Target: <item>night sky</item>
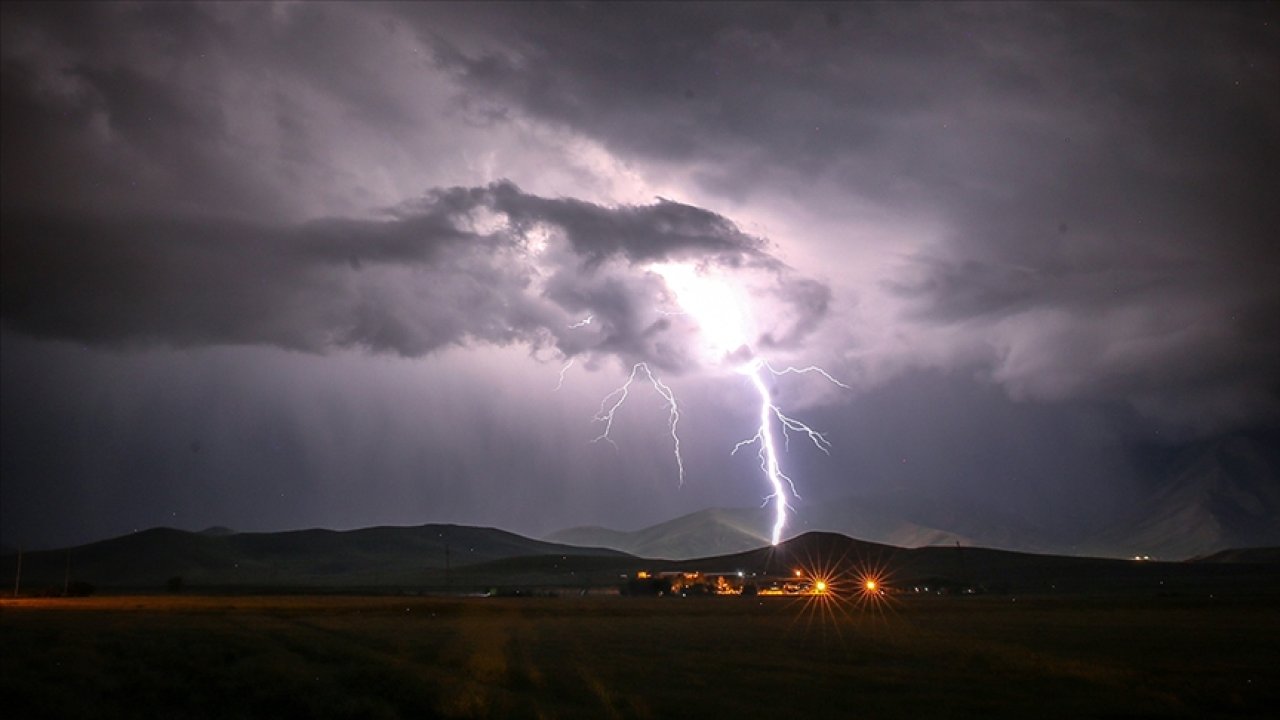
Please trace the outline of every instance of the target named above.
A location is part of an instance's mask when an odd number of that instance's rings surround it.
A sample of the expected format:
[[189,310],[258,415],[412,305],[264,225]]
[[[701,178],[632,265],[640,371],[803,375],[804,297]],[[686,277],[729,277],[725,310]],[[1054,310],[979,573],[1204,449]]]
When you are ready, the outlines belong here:
[[[887,508],[906,524],[1011,547],[1121,551],[1123,532],[1192,538],[1195,549],[1280,542],[1280,18],[1274,4],[776,4],[15,4],[3,5],[0,543],[31,548],[86,542],[159,525],[251,531],[445,522],[496,526],[537,537],[576,524],[635,529],[709,507],[754,508],[770,493],[753,450],[729,452],[755,432],[760,403],[736,364],[761,357],[780,367],[820,364],[848,389],[811,374],[766,378],[778,405],[831,440],[829,457],[795,436],[781,461],[797,485],[791,532],[826,526],[858,537],[857,508]],[[749,313],[745,347],[716,348],[659,269],[676,267],[722,283]],[[605,442],[593,415],[639,361],[672,388],[686,476],[679,482],[663,398],[638,381]]]

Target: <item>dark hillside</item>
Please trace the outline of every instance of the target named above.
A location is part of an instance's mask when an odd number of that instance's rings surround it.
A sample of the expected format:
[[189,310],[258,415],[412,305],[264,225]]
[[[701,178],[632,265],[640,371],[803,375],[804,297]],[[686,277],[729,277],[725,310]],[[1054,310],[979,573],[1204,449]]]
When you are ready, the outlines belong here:
[[[439,571],[524,555],[561,555],[626,557],[615,550],[574,547],[534,540],[497,529],[449,525],[428,525],[412,527],[377,527],[350,531],[308,530],[274,533],[211,534],[157,528],[69,549],[24,553],[22,561],[22,586],[32,591],[62,586],[67,578],[102,588],[162,588],[170,578],[181,577],[185,586],[294,587],[419,584]],[[16,570],[16,555],[0,558],[0,571],[12,579]]]

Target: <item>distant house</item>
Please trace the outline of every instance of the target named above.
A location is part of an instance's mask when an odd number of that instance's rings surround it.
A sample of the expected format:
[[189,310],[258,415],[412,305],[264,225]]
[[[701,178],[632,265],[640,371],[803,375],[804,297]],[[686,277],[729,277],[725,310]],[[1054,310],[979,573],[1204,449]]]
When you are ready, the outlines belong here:
[[628,595],[677,596],[682,597],[720,595],[806,595],[825,594],[831,590],[825,580],[805,575],[801,570],[787,576],[775,576],[739,571],[708,572],[702,571],[670,571],[654,572],[642,570],[626,578],[621,592]]

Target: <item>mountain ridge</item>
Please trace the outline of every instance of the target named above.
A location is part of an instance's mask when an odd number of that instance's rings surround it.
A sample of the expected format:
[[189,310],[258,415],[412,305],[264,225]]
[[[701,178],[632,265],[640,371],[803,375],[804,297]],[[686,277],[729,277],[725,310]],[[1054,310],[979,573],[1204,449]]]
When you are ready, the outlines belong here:
[[[604,548],[571,546],[532,539],[503,530],[450,524],[428,524],[417,526],[380,526],[341,531],[316,528],[268,533],[212,534],[160,527],[69,548],[23,553],[22,568],[23,583],[61,586],[67,577],[102,587],[160,587],[175,577],[190,585],[273,585],[312,586],[417,583],[449,571],[504,558],[535,555],[628,558],[626,554]],[[4,556],[5,573],[12,578],[17,572],[16,555]]]
[[[1231,551],[1195,562],[1144,562],[1118,559],[1047,555],[977,547],[941,546],[905,548],[819,531],[804,533],[774,546],[766,543],[748,550],[680,560],[637,557],[609,549],[576,547],[535,540],[497,529],[452,525],[428,525],[339,531],[315,529],[274,533],[249,533],[212,537],[173,528],[155,528],[70,549],[24,553],[21,580],[24,592],[60,594],[63,588],[88,585],[115,591],[191,590],[217,592],[473,592],[504,588],[615,588],[640,571],[723,573],[790,577],[795,573],[828,578],[845,592],[857,592],[860,577],[876,577],[897,591],[1094,593],[1101,592],[1186,593],[1227,591],[1280,594],[1280,548],[1253,548]],[[0,556],[0,574],[16,575],[16,555]]]
[[769,536],[757,528],[764,528],[768,512],[760,509],[713,508],[691,513],[635,531],[621,531],[595,526],[586,526],[566,529],[544,536],[546,541],[610,548],[645,558],[678,560],[750,550],[769,544]]
[[[1267,479],[1280,476],[1280,463],[1266,443],[1254,438],[1231,437],[1212,441],[1161,459],[1143,499],[1115,510],[1117,518],[1106,524],[1070,531],[1045,529],[1034,517],[1019,515],[971,498],[934,496],[900,490],[869,492],[837,498],[801,510],[791,518],[805,530],[826,531],[902,547],[963,544],[1024,552],[1125,559],[1140,556],[1171,560],[1195,559],[1235,548],[1280,546],[1280,485]],[[632,532],[594,526],[571,528],[546,535],[547,540],[609,547],[640,556],[685,559],[749,549],[752,543],[766,542],[772,513],[763,509],[716,508],[691,513]]]

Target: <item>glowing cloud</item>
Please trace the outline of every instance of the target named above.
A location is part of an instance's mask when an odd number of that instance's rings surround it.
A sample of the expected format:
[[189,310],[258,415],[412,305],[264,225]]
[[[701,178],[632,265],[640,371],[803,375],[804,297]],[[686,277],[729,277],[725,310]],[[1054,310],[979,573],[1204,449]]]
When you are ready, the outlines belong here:
[[745,311],[746,302],[741,290],[720,278],[709,275],[688,264],[669,263],[650,265],[649,270],[661,276],[680,307],[697,323],[709,357],[718,361],[750,344]]
[[[741,289],[701,268],[686,264],[667,263],[650,265],[648,269],[662,278],[680,309],[696,323],[706,355],[717,364],[724,365],[735,358],[748,358],[744,364],[739,360],[734,370],[748,378],[760,401],[759,424],[753,436],[735,445],[731,454],[748,445],[758,444],[761,469],[768,481],[772,492],[765,498],[765,504],[772,502],[775,510],[770,542],[777,545],[786,527],[789,498],[798,496],[794,482],[780,467],[775,426],[782,428],[784,447],[789,446],[789,432],[803,432],[819,450],[829,454],[830,444],[824,436],[804,423],[784,414],[774,402],[764,378],[765,371],[774,376],[815,373],[841,387],[848,387],[817,366],[777,370],[755,354],[751,348],[746,296]],[[667,403],[670,412],[669,421],[680,482],[684,482],[684,467],[677,430],[679,410],[672,390],[657,377],[645,362],[634,364],[625,383],[603,399],[595,420],[605,424],[604,430],[595,440],[609,440],[615,413],[626,401],[632,384],[641,371]]]

